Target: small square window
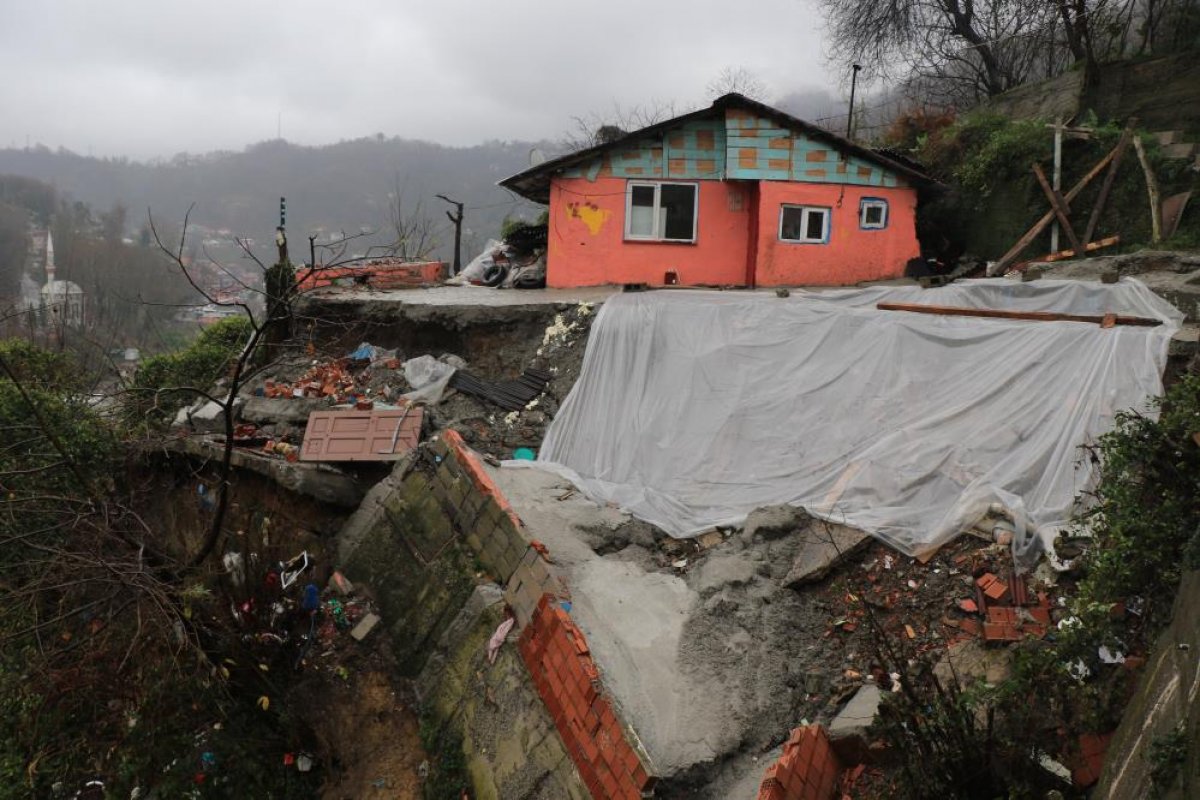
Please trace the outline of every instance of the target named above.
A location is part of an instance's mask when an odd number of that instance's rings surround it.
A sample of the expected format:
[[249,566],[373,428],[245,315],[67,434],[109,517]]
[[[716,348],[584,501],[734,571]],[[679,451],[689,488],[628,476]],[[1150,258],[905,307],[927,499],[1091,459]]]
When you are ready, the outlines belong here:
[[864,198],[860,203],[860,229],[883,229],[887,227],[888,205],[886,200],[874,198]]
[[819,244],[829,242],[830,209],[821,207],[781,205],[779,236],[781,241],[801,243],[815,243]]
[[696,238],[697,198],[697,188],[696,184],[674,183],[641,183],[629,182],[627,189],[626,228],[626,239],[654,241],[693,242]]

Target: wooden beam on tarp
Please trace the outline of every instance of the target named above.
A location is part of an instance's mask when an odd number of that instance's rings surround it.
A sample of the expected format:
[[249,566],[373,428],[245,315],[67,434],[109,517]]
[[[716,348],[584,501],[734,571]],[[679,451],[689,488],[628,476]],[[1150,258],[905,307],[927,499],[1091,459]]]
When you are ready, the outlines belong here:
[[1091,323],[1108,327],[1114,325],[1141,326],[1157,326],[1162,324],[1162,320],[1140,317],[1110,314],[1096,315],[1081,315],[1033,311],[1016,311],[962,307],[880,302],[875,307],[880,310],[901,311],[935,315],[992,318],[1046,322],[1066,321]]

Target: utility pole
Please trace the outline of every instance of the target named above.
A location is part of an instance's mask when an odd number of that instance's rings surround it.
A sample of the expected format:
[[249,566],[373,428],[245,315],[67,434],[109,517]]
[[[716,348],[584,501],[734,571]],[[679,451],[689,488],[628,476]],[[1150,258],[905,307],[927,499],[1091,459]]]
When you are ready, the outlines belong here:
[[455,226],[455,234],[454,257],[453,264],[451,270],[451,275],[457,275],[461,270],[461,239],[462,225],[464,217],[464,204],[450,199],[444,195],[438,194],[437,197],[456,207],[456,213],[446,212],[447,216]]
[[846,139],[851,139],[853,127],[854,106],[855,98],[857,76],[862,66],[856,63],[852,65],[852,82],[846,130]]

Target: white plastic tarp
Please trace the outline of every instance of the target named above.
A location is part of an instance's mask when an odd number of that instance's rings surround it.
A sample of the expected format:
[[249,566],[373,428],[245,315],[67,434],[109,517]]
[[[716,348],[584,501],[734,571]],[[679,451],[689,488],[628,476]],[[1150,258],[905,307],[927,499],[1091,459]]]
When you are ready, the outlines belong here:
[[[1112,428],[1117,411],[1146,408],[1146,398],[1159,394],[1169,341],[1182,319],[1178,311],[1134,279],[1108,285],[1096,282],[989,280],[961,282],[931,290],[900,286],[793,293],[786,299],[763,293],[669,291],[619,294],[605,302],[592,328],[580,377],[549,430],[536,465],[563,474],[597,502],[614,504],[680,538],[717,526],[740,524],[754,508],[783,503],[804,507],[816,515],[863,529],[911,556],[934,549],[977,521],[994,501],[1003,504],[1018,519],[1015,553],[1031,554],[1037,541],[1048,542],[1073,515],[1080,492],[1091,485],[1094,467],[1081,449]],[[943,316],[875,309],[881,302],[1089,314],[1117,313],[1161,319],[1160,327],[1142,327]]]

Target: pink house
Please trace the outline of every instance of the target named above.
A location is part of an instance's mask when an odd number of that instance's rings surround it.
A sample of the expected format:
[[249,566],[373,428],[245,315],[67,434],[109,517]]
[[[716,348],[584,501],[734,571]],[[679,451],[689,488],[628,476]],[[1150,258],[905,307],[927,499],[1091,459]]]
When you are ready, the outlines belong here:
[[711,107],[644,128],[611,141],[549,161],[499,182],[524,197],[549,206],[547,284],[554,287],[639,283],[650,285],[743,286],[836,285],[903,276],[908,261],[920,255],[915,226],[918,187],[932,183],[917,167],[848,141],[780,111],[735,93],[718,98]]

